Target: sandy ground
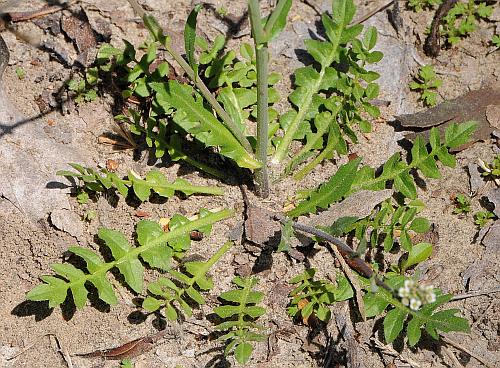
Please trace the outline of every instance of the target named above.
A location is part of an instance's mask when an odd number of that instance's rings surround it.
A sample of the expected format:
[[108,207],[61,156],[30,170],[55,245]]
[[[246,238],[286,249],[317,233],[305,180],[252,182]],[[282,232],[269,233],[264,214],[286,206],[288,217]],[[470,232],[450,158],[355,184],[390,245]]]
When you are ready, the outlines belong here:
[[[21,201],[26,193],[4,190],[0,202],[0,367],[68,367],[59,349],[71,355],[112,347],[157,331],[159,321],[156,315],[143,315],[134,303],[136,295],[122,287],[117,287],[120,304],[111,308],[97,301],[78,312],[68,302],[61,308],[49,309],[47,303],[25,302],[25,293],[39,283],[39,276],[50,273],[50,264],[60,262],[66,249],[75,244],[96,249],[95,236],[100,227],[116,228],[132,239],[138,210],[148,212],[153,220],[179,213],[192,215],[200,208],[230,207],[238,210],[238,216],[216,225],[211,236],[193,244],[190,252],[197,255],[213,254],[225,241],[227,232],[242,220],[243,203],[239,186],[219,182],[178,163],[155,163],[171,180],[178,175],[197,184],[222,186],[226,192],[224,197],[194,196],[186,199],[176,196],[160,203],[130,203],[121,198],[116,203],[103,196],[82,206],[67,194],[68,189],[45,189],[48,182],[64,182],[54,174],[71,158],[88,165],[103,167],[108,159],[119,161],[119,173],[125,174],[130,167],[141,175],[153,168],[150,160],[135,160],[132,151],[116,151],[96,141],[99,135],[110,130],[116,107],[108,95],[94,102],[79,105],[65,115],[56,109],[23,124],[18,131],[0,136],[0,145],[22,145],[22,134],[37,134],[24,150],[28,156],[19,156],[19,163],[3,169],[22,177],[24,181],[10,181],[10,190],[25,184],[35,169],[22,163],[37,156],[36,169],[44,165],[46,176],[34,175],[31,184],[42,186],[35,202],[45,203],[45,216],[37,216],[37,208]],[[499,149],[492,139],[486,139],[457,154],[458,163],[455,169],[442,168],[442,179],[428,181],[425,189],[419,188],[419,196],[427,205],[423,213],[436,227],[435,251],[424,266],[435,275],[432,282],[445,292],[460,294],[470,290],[491,289],[499,285],[498,244],[489,250],[482,244],[471,215],[454,216],[451,198],[458,193],[469,193],[468,164],[477,162],[477,157],[490,162]],[[411,47],[419,58],[430,64],[421,51],[424,27],[432,20],[432,12],[413,13],[403,10],[403,19],[409,31],[403,41],[392,31],[384,11],[369,20],[385,33],[386,60],[381,73],[398,65],[398,74],[381,80],[382,99],[395,102],[381,110],[384,118],[374,124],[374,132],[361,136],[359,144],[350,148],[368,164],[378,166],[400,147],[396,142],[401,136],[389,123],[395,114],[410,113],[421,109],[417,94],[409,92],[406,85],[417,68],[414,60],[404,53]],[[256,275],[260,280],[258,288],[266,294],[263,304],[269,312],[258,321],[277,336],[274,353],[269,355],[267,343],[258,344],[249,367],[320,367],[325,349],[324,336],[311,340],[311,332],[307,326],[292,323],[286,312],[288,286],[286,281],[303,271],[305,265],[290,260],[282,253],[273,253],[271,265]],[[208,336],[212,324],[205,318],[217,304],[216,295],[229,288],[235,272],[253,267],[257,258],[236,244],[211,271],[215,286],[205,305],[181,325],[170,325],[178,336],[163,340],[148,352],[134,359],[135,367],[219,367],[236,366],[233,358],[223,359],[220,345]],[[11,52],[11,60],[0,86],[19,116],[32,117],[41,114],[36,99],[47,92],[56,93],[73,73],[47,52],[20,41],[12,33],[2,32]],[[440,99],[450,99],[485,85],[498,83],[500,72],[499,51],[491,52],[488,41],[499,26],[497,14],[494,22],[481,24],[479,30],[452,49],[444,50],[434,63],[444,82],[439,91]],[[367,367],[408,366],[408,362],[421,367],[480,367],[480,363],[457,348],[425,339],[415,350],[396,344],[396,356],[374,345],[373,338],[382,339],[381,333],[373,331],[380,323],[353,320],[360,361]],[[450,333],[449,337],[493,365],[500,360],[500,308],[498,293],[451,302],[473,326],[470,334]],[[87,0],[81,4],[92,22],[106,23],[110,30],[112,43],[120,47],[122,37],[137,45],[147,34],[126,2],[115,0]],[[311,5],[296,0],[286,30],[272,47],[274,55],[271,68],[286,73],[301,64],[289,51],[300,47],[300,37],[309,29],[315,30],[318,17]],[[262,204],[272,209],[281,208],[298,189],[312,188],[330,177],[337,167],[334,162],[326,162],[299,184],[289,178],[273,183],[270,199]],[[189,1],[165,2],[147,1],[150,11],[174,30],[181,30],[190,8]],[[93,209],[98,216],[90,222],[80,221],[67,233],[53,226],[48,213],[62,207],[79,217]],[[198,28],[211,40],[225,28],[211,12],[201,12]],[[329,252],[321,250],[309,256],[309,264],[325,274],[334,265]],[[71,356],[73,367],[117,367],[119,362]],[[37,41],[49,35],[32,22],[22,22],[15,29]],[[245,1],[210,2],[218,7],[224,5],[231,14],[241,14],[245,8]],[[329,326],[339,344],[337,363],[342,366],[346,348],[335,326]],[[359,3],[359,15],[383,3],[375,1],[369,4]],[[71,43],[60,34],[53,40],[74,53]],[[7,9],[25,10],[38,8],[40,3],[20,4]],[[284,97],[291,84],[285,77],[278,87]],[[328,10],[328,2],[308,0],[319,9]],[[473,213],[481,209],[479,195],[472,198]],[[474,267],[484,255],[488,258],[487,268]],[[349,315],[345,304],[334,308],[340,314]],[[51,148],[67,147],[67,154],[53,153]],[[16,74],[16,67],[24,70],[25,78],[21,81]],[[228,46],[238,44],[242,39],[233,39]],[[464,281],[466,271],[471,277],[468,283]],[[155,274],[147,274],[146,280],[154,279]],[[50,17],[57,20],[61,13]]]

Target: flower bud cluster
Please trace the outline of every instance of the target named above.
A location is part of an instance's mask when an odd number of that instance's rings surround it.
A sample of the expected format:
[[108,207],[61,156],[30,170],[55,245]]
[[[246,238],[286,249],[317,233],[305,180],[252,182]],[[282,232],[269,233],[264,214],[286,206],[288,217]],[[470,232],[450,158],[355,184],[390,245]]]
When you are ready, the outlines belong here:
[[413,310],[419,310],[423,304],[432,303],[436,301],[436,296],[434,292],[434,287],[431,285],[426,286],[420,285],[413,280],[405,280],[403,287],[399,288],[398,294],[403,304]]

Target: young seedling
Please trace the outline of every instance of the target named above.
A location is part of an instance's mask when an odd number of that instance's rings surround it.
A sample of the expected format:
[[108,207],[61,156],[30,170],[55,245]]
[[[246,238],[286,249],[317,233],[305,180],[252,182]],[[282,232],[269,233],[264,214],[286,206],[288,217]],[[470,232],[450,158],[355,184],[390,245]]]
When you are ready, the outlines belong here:
[[415,79],[417,81],[410,82],[409,87],[412,90],[417,90],[421,92],[420,100],[422,100],[425,105],[430,106],[435,106],[437,103],[437,94],[434,90],[438,88],[442,85],[442,81],[438,78],[436,73],[431,65],[421,66],[418,75]]
[[474,214],[474,222],[480,229],[484,227],[488,224],[488,222],[492,220],[496,217],[494,213],[490,211],[480,211]]
[[494,36],[493,34],[491,41],[492,45],[496,47],[496,48],[500,48],[500,34],[495,34]]
[[478,23],[480,19],[487,19],[493,14],[493,5],[486,5],[485,1],[478,2],[471,0],[457,2],[443,19],[444,21],[443,28],[441,33],[446,39],[448,43],[452,46],[459,42],[461,38],[466,37],[471,33],[475,31]]
[[287,310],[289,315],[295,318],[299,316],[305,325],[309,325],[309,319],[312,316],[324,322],[328,322],[331,316],[331,312],[329,306],[336,302],[346,300],[353,297],[353,290],[346,277],[342,274],[337,274],[336,279],[336,285],[326,280],[314,280],[316,269],[310,268],[305,270],[302,274],[296,276],[289,281],[290,284],[298,284],[294,290],[288,295],[293,298],[290,302],[290,305]]
[[471,210],[471,202],[469,198],[466,195],[462,194],[458,194],[454,199],[454,203],[456,208],[453,210],[453,214],[466,214],[470,212]]
[[481,175],[485,177],[494,181],[497,186],[500,186],[500,155],[498,155],[492,160],[494,161],[490,164],[485,163],[483,160],[479,159],[479,165],[480,167],[483,171]]
[[425,9],[432,9],[436,6],[441,4],[443,0],[409,0],[407,4],[408,8],[409,8],[416,12],[419,12]]
[[218,297],[224,301],[225,305],[214,308],[214,313],[224,320],[216,326],[216,330],[226,332],[223,336],[219,337],[219,341],[227,342],[224,353],[226,357],[233,352],[237,362],[241,364],[246,364],[249,360],[253,351],[253,347],[251,342],[257,342],[264,341],[266,337],[262,332],[264,328],[254,322],[258,317],[262,316],[265,312],[265,308],[255,305],[263,301],[264,293],[252,290],[258,284],[258,279],[253,277],[241,278],[237,276],[232,281],[239,288],[234,290],[224,292]]
[[85,102],[92,102],[98,97],[97,92],[97,85],[99,81],[98,72],[98,68],[94,67],[92,68],[88,68],[85,73],[83,78],[79,79],[72,79],[68,81],[68,89],[74,93],[74,101],[78,104]]

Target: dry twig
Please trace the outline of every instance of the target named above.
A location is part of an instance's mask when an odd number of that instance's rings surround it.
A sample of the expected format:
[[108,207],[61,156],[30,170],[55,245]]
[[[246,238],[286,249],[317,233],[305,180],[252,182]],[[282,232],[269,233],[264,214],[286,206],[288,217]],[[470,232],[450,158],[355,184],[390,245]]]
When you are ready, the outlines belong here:
[[386,345],[377,339],[373,338],[371,340],[375,345],[382,353],[396,357],[403,362],[404,362],[408,363],[411,367],[416,368],[420,368],[421,366],[420,364],[408,357],[404,355],[399,353],[393,348],[389,345]]
[[493,365],[490,364],[481,357],[475,354],[457,342],[441,334],[439,335],[443,342],[460,350],[472,357],[488,368],[493,368]]
[[461,300],[463,299],[480,296],[485,295],[487,295],[500,292],[500,287],[498,287],[493,289],[487,290],[478,290],[472,291],[465,293],[456,295],[452,297],[451,301]]

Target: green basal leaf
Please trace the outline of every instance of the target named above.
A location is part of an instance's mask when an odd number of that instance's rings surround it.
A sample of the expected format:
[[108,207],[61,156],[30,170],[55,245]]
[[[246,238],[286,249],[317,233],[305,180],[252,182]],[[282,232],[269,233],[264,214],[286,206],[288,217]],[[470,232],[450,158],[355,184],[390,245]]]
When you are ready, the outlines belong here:
[[[79,309],[84,306],[87,293],[84,286],[87,281],[93,284],[97,289],[100,298],[107,303],[115,305],[117,301],[112,287],[107,278],[107,273],[112,269],[116,268],[123,276],[126,284],[139,294],[143,288],[143,276],[144,268],[139,259],[139,255],[155,266],[163,265],[165,255],[156,253],[156,248],[164,246],[180,236],[188,235],[191,231],[205,227],[223,219],[232,216],[233,212],[229,210],[222,210],[218,212],[212,213],[171,230],[167,233],[161,232],[148,221],[138,225],[138,247],[131,247],[123,234],[117,231],[106,229],[99,230],[98,236],[110,250],[113,260],[104,263],[100,257],[90,250],[80,247],[70,247],[70,251],[83,258],[87,265],[86,273],[68,264],[53,265],[53,270],[64,279],[48,276],[41,276],[43,284],[36,287],[26,294],[26,299],[36,301],[48,300],[51,308],[63,303],[67,295],[67,290],[71,290],[75,304]],[[219,258],[230,246],[226,244],[217,254]],[[148,230],[152,230],[154,234],[145,234]]]
[[223,195],[222,189],[217,187],[197,186],[192,185],[184,179],[177,178],[173,183],[169,182],[163,173],[158,170],[152,170],[146,174],[146,178],[141,180],[140,176],[132,171],[129,172],[127,179],[120,179],[115,173],[102,169],[100,173],[93,169],[74,164],[69,164],[79,172],[77,173],[66,171],[58,171],[57,175],[68,177],[76,177],[84,182],[83,187],[88,190],[100,192],[112,188],[116,188],[121,195],[127,196],[131,186],[139,200],[144,201],[148,200],[152,191],[163,197],[169,198],[173,196],[176,191],[189,195],[197,193],[202,194]]
[[[226,320],[217,325],[216,329],[227,333],[218,339],[226,342],[225,355],[229,355],[234,350],[235,358],[239,363],[243,364],[249,360],[253,347],[248,341],[262,341],[265,337],[256,331],[262,328],[253,322],[257,318],[261,316],[265,313],[265,309],[255,304],[261,301],[264,297],[263,293],[251,290],[256,286],[258,279],[251,277],[243,278],[236,276],[232,282],[240,288],[225,292],[220,295],[220,298],[233,304],[229,305],[225,304],[217,307],[213,310],[219,317]],[[244,348],[240,348],[243,344]]]
[[252,169],[260,168],[260,163],[251,155],[246,151],[231,133],[210,111],[206,109],[201,98],[194,93],[192,87],[186,85],[182,85],[175,80],[171,80],[167,83],[155,83],[150,86],[157,92],[156,99],[159,104],[167,107],[174,106],[176,110],[174,117],[174,122],[201,142],[207,146],[216,147],[220,147],[220,153],[225,156],[232,159],[241,167]]
[[428,243],[420,243],[413,246],[412,247],[408,255],[408,258],[404,261],[402,265],[402,269],[405,270],[412,266],[420,263],[424,261],[429,258],[432,253],[432,244]]
[[391,343],[398,337],[401,332],[403,328],[403,324],[408,313],[405,309],[396,309],[398,308],[390,310],[385,317],[383,322],[384,330],[384,336],[387,343]]
[[317,208],[326,208],[333,203],[343,198],[350,190],[356,176],[357,168],[361,160],[360,157],[340,167],[334,176],[326,183],[319,187],[317,191],[311,193],[308,199],[302,202],[300,202],[296,208],[288,212],[287,215],[291,217],[297,217],[303,214],[310,213],[315,213]]
[[198,65],[195,58],[195,44],[196,34],[197,16],[202,7],[202,4],[197,4],[193,9],[189,15],[184,28],[184,42],[186,54],[189,64],[193,70],[196,78],[198,74]]

